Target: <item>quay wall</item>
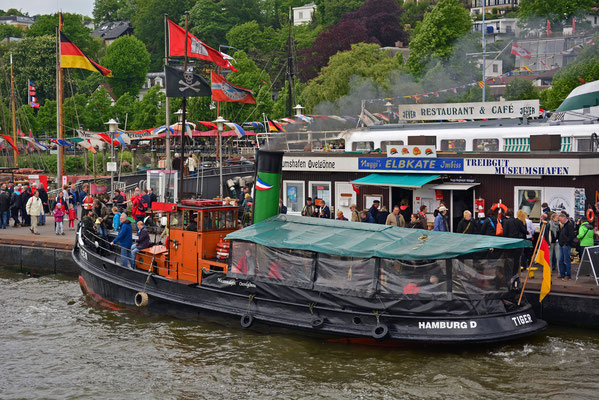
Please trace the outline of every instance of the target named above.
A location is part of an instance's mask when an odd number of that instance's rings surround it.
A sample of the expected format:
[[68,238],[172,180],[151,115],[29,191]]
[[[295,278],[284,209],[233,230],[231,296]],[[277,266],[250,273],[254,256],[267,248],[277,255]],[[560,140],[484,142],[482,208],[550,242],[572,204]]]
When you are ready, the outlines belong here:
[[71,256],[71,251],[69,250],[44,247],[36,247],[20,245],[16,245],[0,244],[0,263],[2,266],[17,270],[24,273],[30,272],[41,273],[57,273],[75,276],[78,274],[78,268]]

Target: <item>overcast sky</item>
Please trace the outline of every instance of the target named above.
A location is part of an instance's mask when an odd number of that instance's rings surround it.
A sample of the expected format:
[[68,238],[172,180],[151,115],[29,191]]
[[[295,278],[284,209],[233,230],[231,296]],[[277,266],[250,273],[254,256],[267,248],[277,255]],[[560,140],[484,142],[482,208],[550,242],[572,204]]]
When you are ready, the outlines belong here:
[[64,12],[74,13],[86,15],[91,17],[92,15],[94,0],[0,0],[0,9],[5,10],[12,8],[20,9],[24,13],[29,13],[31,16],[39,14],[53,14],[60,10]]

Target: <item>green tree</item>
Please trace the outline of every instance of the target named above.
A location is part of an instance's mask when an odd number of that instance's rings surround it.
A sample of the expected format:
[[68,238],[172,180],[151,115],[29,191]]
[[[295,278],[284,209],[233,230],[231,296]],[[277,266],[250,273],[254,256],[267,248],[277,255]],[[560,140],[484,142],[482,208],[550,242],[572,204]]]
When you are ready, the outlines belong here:
[[65,136],[69,137],[77,134],[74,130],[84,126],[85,111],[88,99],[86,95],[79,93],[64,99],[63,104],[63,123]]
[[124,130],[126,121],[129,126],[129,121],[131,121],[133,117],[134,109],[136,102],[136,98],[129,93],[125,93],[118,98],[115,104],[114,108],[114,112],[115,118],[117,118],[121,125],[120,125]]
[[389,87],[389,75],[398,69],[398,65],[395,60],[389,57],[380,50],[380,45],[360,43],[352,45],[351,50],[338,53],[330,58],[328,65],[322,69],[321,73],[307,85],[302,94],[304,105],[309,109],[324,101],[333,102],[350,92],[350,82],[352,78],[360,78],[367,79],[384,89]]
[[127,92],[135,96],[139,93],[139,90],[144,83],[149,69],[150,55],[147,51],[143,42],[133,36],[124,36],[115,40],[106,50],[106,54],[102,61],[103,66],[112,70],[114,76],[107,79],[117,98]]
[[27,133],[30,129],[33,132],[38,132],[39,129],[37,125],[37,118],[36,120],[34,109],[26,104],[24,104],[16,110],[16,116],[17,122],[23,132]]
[[38,37],[26,37],[21,41],[13,43],[8,47],[2,58],[2,67],[4,73],[0,75],[0,80],[4,80],[3,85],[4,89],[10,87],[10,52],[13,56],[13,72],[15,85],[15,89],[18,99],[18,103],[23,104],[27,103],[27,81],[30,80],[36,84],[37,91],[36,96],[40,102],[44,102],[48,98],[55,99],[56,61],[56,44],[55,37],[51,36],[42,36]]
[[338,23],[342,15],[342,14],[355,11],[365,3],[365,0],[314,0],[317,7],[315,17],[320,23],[326,26]]
[[[164,125],[165,117],[164,112],[160,112],[161,106],[165,101],[165,94],[160,92],[161,87],[156,85],[149,89],[141,101],[136,102],[134,105],[134,115],[129,117],[131,121],[131,129],[145,129],[155,127],[160,125]],[[173,109],[177,110],[174,106]]]
[[56,100],[45,100],[43,105],[41,105],[38,111],[37,118],[37,126],[40,132],[46,133],[50,136],[56,137]]
[[9,16],[23,16],[28,14],[24,14],[19,10],[15,8],[9,8],[4,14],[4,15]]
[[0,24],[0,39],[2,39],[12,37],[21,38],[23,35],[23,29],[20,28],[16,26],[4,24]]
[[571,91],[582,83],[581,81],[588,82],[599,80],[599,47],[595,45],[586,47],[577,57],[576,60],[560,70],[556,73],[552,81],[552,87],[541,92],[540,94],[542,106],[549,110],[555,110],[564,101]]
[[550,21],[552,29],[557,30],[561,29],[565,23],[570,23],[573,17],[580,17],[588,13],[597,2],[593,0],[521,0],[520,3],[519,17],[526,26],[535,28],[545,26],[546,20]]
[[[63,13],[64,33],[75,44],[89,57],[93,59],[97,58],[98,52],[101,46],[101,41],[91,35],[91,30],[83,25],[83,16],[79,14]],[[56,37],[56,27],[58,24],[58,14],[51,15],[40,15],[26,32],[26,37],[36,37],[48,35]]]
[[406,63],[408,69],[414,76],[421,76],[429,62],[435,58],[443,60],[448,58],[451,54],[454,42],[461,36],[471,30],[472,25],[468,11],[460,4],[458,0],[442,0],[429,12],[426,13],[422,22],[418,24],[414,32],[413,39],[410,43],[410,54]]
[[407,0],[403,2],[402,7],[404,11],[400,17],[400,24],[404,25],[404,30],[411,35],[414,29],[419,22],[423,20],[425,13],[429,10],[431,6],[429,1],[411,1]]
[[172,21],[179,22],[186,11],[194,4],[193,0],[141,0],[137,2],[137,8],[132,16],[131,21],[134,28],[135,36],[143,42],[151,56],[150,67],[150,71],[157,71],[162,70],[164,54],[164,14],[166,13]]
[[114,21],[118,20],[117,15],[117,11],[119,10],[121,1],[119,0],[95,0],[94,4],[93,15],[96,22],[99,23],[105,22]]
[[105,123],[111,118],[114,118],[114,114],[111,106],[112,100],[106,89],[102,85],[96,89],[89,98],[82,117],[83,123],[83,127],[95,131],[105,131],[106,127]]
[[264,51],[268,51],[268,47],[270,47],[269,39],[274,36],[274,32],[273,28],[268,28],[263,32],[257,21],[253,20],[233,27],[226,33],[226,39],[228,44],[240,50],[247,52],[259,50]]
[[506,85],[506,90],[503,97],[508,100],[519,100],[538,99],[539,95],[538,90],[533,86],[531,82],[523,79],[516,78],[511,82]]
[[256,101],[256,105],[243,104],[237,103],[228,103],[226,107],[228,118],[233,121],[239,121],[260,120],[262,113],[270,114],[273,105],[272,94],[269,76],[263,71],[259,69],[253,61],[249,59],[246,53],[242,51],[238,51],[233,54],[236,61],[235,66],[239,71],[230,73],[227,77],[227,80],[236,85],[252,90]]

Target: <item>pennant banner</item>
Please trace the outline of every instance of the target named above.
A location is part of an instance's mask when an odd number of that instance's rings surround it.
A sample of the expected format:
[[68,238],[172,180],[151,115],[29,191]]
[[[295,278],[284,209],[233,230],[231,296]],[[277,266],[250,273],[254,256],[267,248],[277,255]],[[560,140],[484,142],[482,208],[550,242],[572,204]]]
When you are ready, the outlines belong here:
[[[192,34],[188,32],[187,49],[187,57],[197,58],[213,62],[223,68],[237,71],[230,62],[226,59],[222,53],[206,45]],[[179,56],[181,57],[185,56],[185,29],[176,24],[168,19],[169,41],[169,57]]]
[[8,135],[0,135],[5,141],[9,143],[9,144],[14,150],[19,156],[20,154],[17,148],[14,143],[12,138]]
[[212,93],[212,99],[215,101],[232,102],[252,104],[256,104],[256,101],[251,90],[237,86],[229,82],[219,74],[213,72],[211,73]]

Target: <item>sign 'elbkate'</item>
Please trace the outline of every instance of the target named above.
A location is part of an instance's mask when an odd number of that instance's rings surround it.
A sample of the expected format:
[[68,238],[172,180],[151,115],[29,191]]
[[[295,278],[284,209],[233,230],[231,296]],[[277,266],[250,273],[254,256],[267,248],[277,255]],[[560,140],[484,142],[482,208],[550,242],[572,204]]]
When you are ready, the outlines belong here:
[[454,120],[465,119],[463,120],[475,119],[520,118],[525,115],[528,117],[538,117],[540,104],[538,99],[535,100],[506,101],[496,102],[456,103],[399,105],[398,109],[399,113],[399,119],[404,121],[423,120]]

